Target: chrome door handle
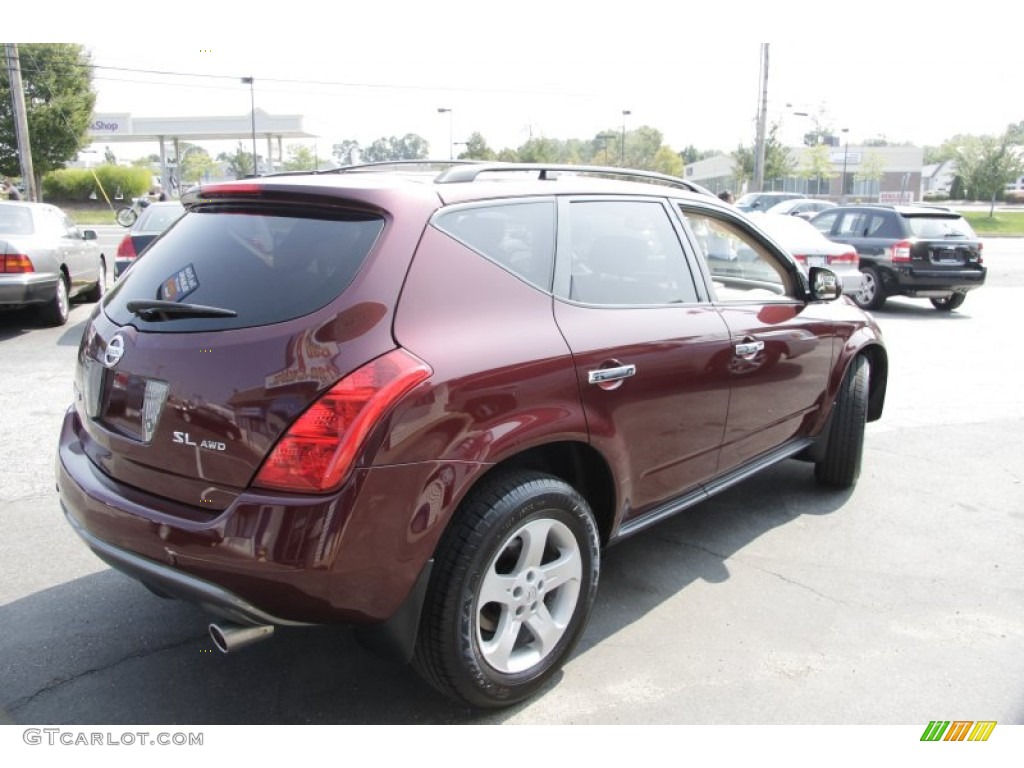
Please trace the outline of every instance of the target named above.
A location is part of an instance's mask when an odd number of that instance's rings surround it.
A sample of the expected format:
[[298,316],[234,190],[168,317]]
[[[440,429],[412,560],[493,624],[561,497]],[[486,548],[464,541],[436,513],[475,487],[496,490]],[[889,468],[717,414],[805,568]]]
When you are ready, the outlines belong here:
[[763,341],[753,341],[736,344],[735,349],[737,356],[748,356],[753,355],[763,350],[765,345]]
[[636,375],[636,365],[624,365],[622,366],[592,370],[588,372],[588,383],[593,384],[599,384],[611,381],[621,380]]

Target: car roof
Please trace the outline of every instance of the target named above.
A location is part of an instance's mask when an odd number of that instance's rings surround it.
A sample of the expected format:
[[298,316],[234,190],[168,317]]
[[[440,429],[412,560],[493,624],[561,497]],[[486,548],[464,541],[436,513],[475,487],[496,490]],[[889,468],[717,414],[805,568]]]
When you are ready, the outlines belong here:
[[933,206],[922,204],[916,205],[860,204],[858,205],[841,205],[822,212],[829,213],[864,210],[874,210],[893,211],[901,215],[920,216],[961,217],[959,212],[944,206]]
[[205,192],[245,187],[296,192],[315,188],[320,191],[353,194],[358,199],[388,207],[386,202],[394,193],[444,204],[511,198],[537,197],[555,194],[594,194],[653,195],[696,199],[727,209],[732,209],[701,186],[679,178],[653,172],[611,167],[551,164],[494,163],[462,163],[455,161],[411,161],[367,164],[317,172],[292,172],[219,183],[191,189],[181,197],[186,207],[203,202]]

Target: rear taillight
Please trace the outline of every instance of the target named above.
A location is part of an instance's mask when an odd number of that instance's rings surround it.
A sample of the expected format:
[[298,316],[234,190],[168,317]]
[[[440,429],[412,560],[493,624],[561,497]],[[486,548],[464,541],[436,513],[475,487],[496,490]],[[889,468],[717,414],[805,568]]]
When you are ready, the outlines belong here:
[[806,256],[804,255],[794,255],[794,259],[799,263],[802,264],[806,264],[807,260]]
[[385,413],[405,394],[433,373],[428,364],[400,348],[370,362],[345,377],[309,407],[288,430],[264,463],[254,481],[255,485],[270,489],[311,492],[325,492],[338,487],[347,477],[359,450],[366,438]]
[[857,252],[855,249],[851,249],[843,253],[829,256],[827,262],[831,265],[846,265],[857,266],[859,262],[859,257]]
[[27,255],[19,254],[8,254],[0,258],[0,272],[9,273],[29,273],[35,271],[31,261]]
[[912,243],[908,240],[902,240],[895,243],[891,246],[891,261],[895,263],[907,263],[911,261],[911,249]]
[[983,249],[984,245],[983,242],[978,242],[978,255],[977,260],[978,264],[983,264]]
[[116,257],[119,258],[133,259],[137,258],[137,253],[130,235],[125,235],[118,247]]

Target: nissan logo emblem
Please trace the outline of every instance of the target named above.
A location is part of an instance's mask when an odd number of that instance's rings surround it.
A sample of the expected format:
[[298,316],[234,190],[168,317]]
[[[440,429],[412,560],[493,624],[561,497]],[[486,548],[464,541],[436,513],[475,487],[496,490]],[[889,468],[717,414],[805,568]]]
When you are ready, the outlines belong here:
[[108,343],[104,352],[102,361],[105,367],[110,368],[115,367],[122,357],[124,353],[124,338],[120,335],[115,335]]

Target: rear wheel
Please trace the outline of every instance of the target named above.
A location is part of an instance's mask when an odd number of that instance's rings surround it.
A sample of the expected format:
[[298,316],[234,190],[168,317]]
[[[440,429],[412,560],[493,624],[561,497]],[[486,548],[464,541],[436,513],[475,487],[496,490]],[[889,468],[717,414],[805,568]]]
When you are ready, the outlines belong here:
[[932,298],[931,303],[937,310],[948,312],[958,308],[964,303],[966,296],[964,293],[952,293],[949,297],[941,298]]
[[117,211],[116,217],[117,223],[124,227],[129,227],[134,224],[138,216],[137,212],[131,207],[123,207]]
[[868,361],[862,356],[858,356],[851,364],[846,374],[833,410],[824,458],[815,464],[815,477],[819,483],[847,489],[855,484],[860,474],[868,402],[870,367]]
[[414,656],[414,666],[423,678],[444,694],[473,706],[490,708],[510,705],[530,696],[546,683],[570,654],[587,623],[596,592],[600,560],[597,528],[587,503],[571,486],[556,478],[536,472],[514,472],[487,480],[467,498],[439,547]]
[[67,278],[61,273],[57,283],[54,296],[48,303],[41,306],[39,310],[40,317],[45,324],[53,326],[65,325],[69,317],[70,305]]
[[863,309],[872,310],[880,308],[887,298],[880,274],[875,267],[862,267],[861,289],[853,295],[854,302]]

